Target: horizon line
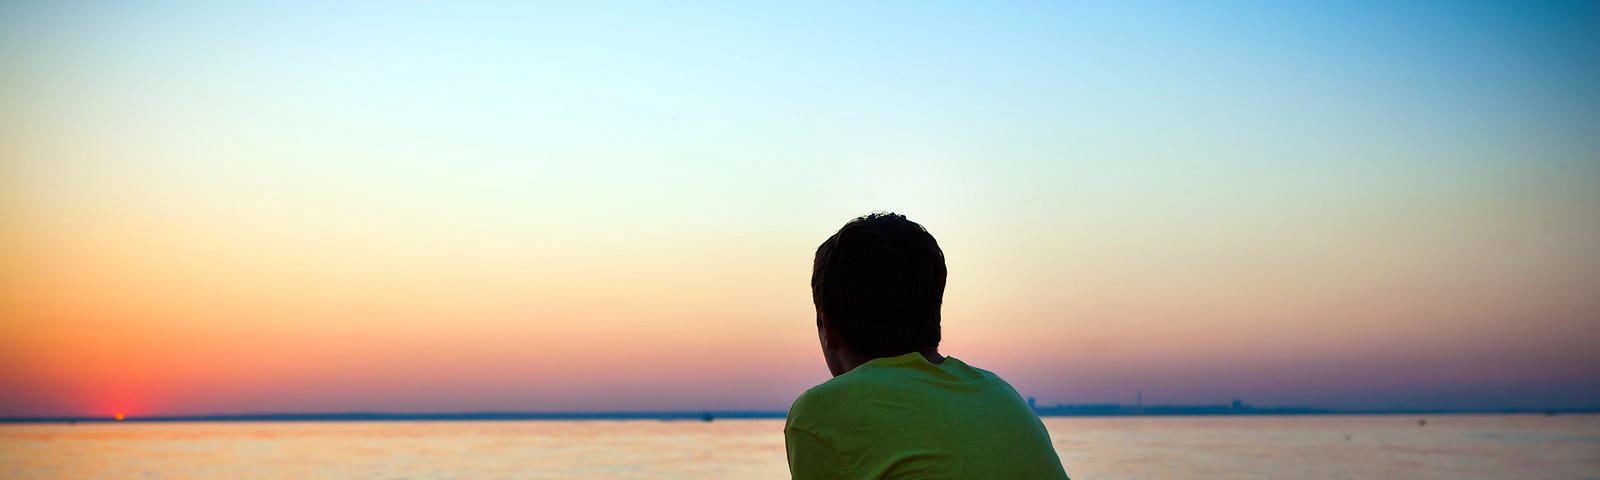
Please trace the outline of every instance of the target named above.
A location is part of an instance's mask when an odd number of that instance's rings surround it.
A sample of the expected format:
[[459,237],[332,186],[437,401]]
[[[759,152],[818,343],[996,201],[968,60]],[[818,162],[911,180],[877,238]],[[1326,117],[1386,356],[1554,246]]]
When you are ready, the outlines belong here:
[[[222,422],[409,421],[509,421],[614,420],[659,420],[772,419],[785,418],[788,412],[779,410],[646,410],[642,411],[595,411],[573,412],[525,411],[436,412],[347,412],[214,414],[125,416],[120,419],[115,416],[0,416],[0,424],[36,423],[203,422]],[[1075,404],[1036,407],[1032,410],[1040,417],[1120,417],[1183,416],[1273,416],[1447,414],[1456,415],[1489,414],[1600,414],[1600,406],[1571,408],[1482,408],[1460,409],[1394,408],[1384,409],[1336,409],[1305,407],[1236,407],[1229,405],[1169,405],[1135,406],[1116,404]]]

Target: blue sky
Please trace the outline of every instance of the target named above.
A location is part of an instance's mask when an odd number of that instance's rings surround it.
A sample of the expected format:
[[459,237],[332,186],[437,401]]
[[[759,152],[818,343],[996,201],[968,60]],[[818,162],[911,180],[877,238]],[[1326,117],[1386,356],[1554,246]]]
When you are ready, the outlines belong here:
[[[1600,219],[1600,8],[1591,2],[825,3],[821,4],[485,3],[11,2],[0,9],[0,193],[9,271],[0,386],[30,394],[0,405],[0,413],[88,411],[115,403],[161,412],[370,410],[776,408],[821,376],[804,288],[811,248],[846,219],[873,210],[901,210],[930,227],[951,257],[946,349],[1002,374],[1045,403],[1125,400],[1134,389],[1170,401],[1374,407],[1592,406],[1599,403]],[[551,360],[594,366],[585,378],[514,376],[504,366]],[[635,372],[606,359],[626,352],[670,357],[686,350],[703,355]],[[541,357],[503,339],[562,339]],[[301,339],[284,347],[224,348],[262,338]],[[156,375],[204,357],[217,367]],[[745,367],[697,373],[695,359]],[[234,368],[261,375],[214,388]],[[594,397],[654,400],[648,405],[594,403]],[[436,392],[396,401],[393,391]],[[608,344],[619,331],[639,340]]]

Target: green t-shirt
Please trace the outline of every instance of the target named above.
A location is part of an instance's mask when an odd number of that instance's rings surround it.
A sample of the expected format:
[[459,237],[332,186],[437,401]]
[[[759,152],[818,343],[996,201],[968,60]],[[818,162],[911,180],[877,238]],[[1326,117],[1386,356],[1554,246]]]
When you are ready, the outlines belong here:
[[991,372],[969,366],[952,356],[935,366],[915,351],[906,355],[874,359],[805,392],[795,401],[788,414],[785,431],[790,472],[793,479],[963,479],[986,478],[1027,479],[1064,479],[1068,478],[1041,421],[1010,385]]

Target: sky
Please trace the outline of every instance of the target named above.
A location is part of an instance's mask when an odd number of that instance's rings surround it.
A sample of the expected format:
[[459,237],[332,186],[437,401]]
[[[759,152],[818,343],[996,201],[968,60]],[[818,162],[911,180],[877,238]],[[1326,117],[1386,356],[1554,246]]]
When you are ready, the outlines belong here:
[[1077,4],[990,2],[695,3],[253,2],[6,2],[0,6],[0,393],[0,416],[302,412],[410,412],[785,409],[797,394],[829,377],[818,348],[808,282],[814,248],[848,219],[878,209],[904,213],[938,237],[949,266],[941,351],[998,374],[1041,404],[1121,403],[1246,404],[1355,408],[1563,408],[1600,406],[1600,115],[1600,7],[1591,2],[1211,2]]

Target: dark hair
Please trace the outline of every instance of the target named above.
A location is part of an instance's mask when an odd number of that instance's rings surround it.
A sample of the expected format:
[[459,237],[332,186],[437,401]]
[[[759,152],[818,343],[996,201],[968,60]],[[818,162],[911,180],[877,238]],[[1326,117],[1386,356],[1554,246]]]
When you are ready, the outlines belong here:
[[943,254],[936,241],[922,226],[896,213],[872,213],[852,220],[817,248],[811,282],[814,303],[819,312],[826,316],[839,332],[847,346],[861,354],[874,357],[895,356],[935,347],[940,341],[940,311],[947,273]]

